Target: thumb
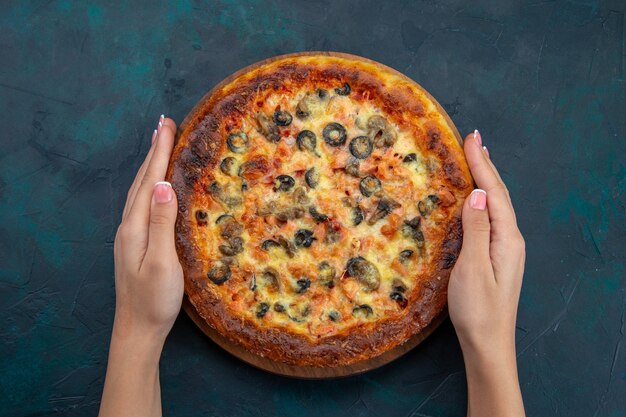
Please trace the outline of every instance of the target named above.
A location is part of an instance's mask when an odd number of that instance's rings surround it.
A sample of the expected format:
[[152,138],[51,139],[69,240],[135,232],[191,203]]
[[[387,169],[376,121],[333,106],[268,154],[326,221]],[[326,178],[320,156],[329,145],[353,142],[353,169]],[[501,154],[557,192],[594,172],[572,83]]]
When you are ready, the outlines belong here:
[[474,189],[465,201],[462,214],[463,238],[462,251],[472,259],[484,259],[489,257],[490,233],[490,224],[487,203],[487,195],[485,191],[481,189]]
[[150,213],[147,255],[162,257],[168,256],[170,252],[175,253],[175,224],[177,213],[177,199],[174,191],[170,183],[162,181],[154,184]]

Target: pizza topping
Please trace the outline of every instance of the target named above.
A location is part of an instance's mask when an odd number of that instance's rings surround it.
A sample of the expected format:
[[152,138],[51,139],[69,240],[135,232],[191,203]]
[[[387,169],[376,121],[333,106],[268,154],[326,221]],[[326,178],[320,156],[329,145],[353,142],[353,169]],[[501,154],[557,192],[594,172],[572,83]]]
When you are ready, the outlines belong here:
[[316,188],[319,183],[319,174],[315,167],[311,168],[305,172],[305,180],[307,184],[310,188]]
[[278,248],[282,246],[277,242],[276,241],[271,239],[267,239],[262,242],[261,247],[263,250],[268,251],[272,248]]
[[287,111],[283,111],[279,110],[274,113],[273,118],[274,123],[278,126],[287,126],[291,124],[292,120],[292,115]]
[[268,140],[273,143],[280,141],[281,137],[278,128],[266,114],[262,112],[258,112],[256,119],[258,127],[258,131]]
[[227,281],[231,276],[231,272],[230,268],[227,263],[222,261],[218,261],[215,266],[210,269],[207,274],[208,278],[216,285],[220,285]]
[[315,99],[310,93],[307,93],[298,103],[296,107],[296,115],[300,120],[305,119],[310,116],[311,112],[310,108],[311,108]]
[[269,310],[269,304],[262,302],[257,306],[256,313],[256,317],[259,318],[263,318]]
[[230,156],[223,159],[220,164],[220,170],[225,174],[229,176],[233,176],[237,175],[237,165],[236,167],[237,162],[235,158]]
[[369,137],[365,136],[359,136],[352,139],[349,145],[350,152],[353,156],[360,159],[365,159],[372,153],[373,147],[372,142]]
[[331,310],[328,315],[329,319],[334,322],[335,322],[340,319],[340,317],[339,313],[335,310]]
[[352,213],[352,218],[353,224],[354,226],[358,226],[364,219],[364,215],[363,211],[360,206],[357,206],[352,209],[351,215]]
[[339,88],[335,88],[335,93],[341,96],[346,96],[350,94],[351,90],[351,88],[349,84],[347,83],[345,83],[343,87]]
[[399,307],[403,309],[407,307],[408,301],[405,297],[403,293],[398,291],[394,291],[390,293],[390,298],[398,303]]
[[[242,197],[237,195],[231,194],[226,190],[217,182],[212,182],[208,188],[208,192],[216,199],[229,207],[234,207],[240,205],[243,201]],[[227,190],[229,187],[227,185]]]
[[296,314],[288,314],[288,317],[293,321],[299,323],[303,323],[307,320],[304,319],[310,314],[311,308],[309,304],[307,304],[302,307],[299,308],[299,311],[295,309],[291,310]]
[[430,195],[418,202],[418,209],[421,215],[424,217],[428,216],[434,209],[439,202],[439,197],[435,195]]
[[368,175],[361,180],[359,184],[359,188],[361,192],[365,197],[369,197],[381,190],[382,186],[379,179],[372,175]]
[[371,137],[376,147],[379,148],[391,146],[396,142],[396,134],[388,123],[386,119],[378,115],[374,115],[369,118],[368,121],[369,136]]
[[416,162],[417,161],[417,157],[416,153],[409,153],[403,158],[403,162],[406,163]]
[[195,215],[196,221],[199,226],[203,226],[207,224],[208,220],[208,213],[204,210],[196,210]]
[[286,239],[282,236],[278,236],[277,240],[280,245],[285,251],[289,258],[293,258],[295,256],[296,248],[291,241],[290,241]]
[[439,199],[439,204],[444,207],[448,207],[452,205],[456,202],[456,197],[446,188],[442,188],[438,191],[437,196]]
[[290,207],[283,210],[276,212],[275,216],[279,221],[284,222],[298,218],[302,218],[304,214],[304,209],[297,207]]
[[279,175],[275,180],[275,186],[278,191],[288,191],[295,185],[295,181],[294,178],[288,175]]
[[256,276],[253,272],[252,274],[251,279],[249,286],[249,289],[252,291],[256,291],[257,287],[256,280]]
[[376,208],[374,212],[370,217],[367,222],[369,225],[373,225],[379,220],[387,216],[394,210],[402,206],[396,201],[388,197],[384,197],[379,200]]
[[223,254],[227,256],[235,256],[243,251],[243,239],[240,237],[233,237],[228,240],[228,245],[219,245],[218,250]]
[[294,240],[296,247],[303,247],[307,248],[310,247],[314,240],[318,240],[314,236],[313,232],[309,230],[305,229],[300,229],[295,233]]
[[292,195],[294,203],[300,205],[304,205],[308,203],[309,202],[309,198],[304,187],[297,187],[294,191]]
[[264,176],[268,174],[270,170],[270,163],[264,156],[258,155],[251,158],[247,161],[242,164],[239,168],[238,175],[246,180],[257,180]]
[[353,158],[348,161],[348,162],[345,167],[345,171],[347,174],[352,176],[358,178],[361,176],[359,168],[360,165],[358,160]]
[[298,134],[297,139],[297,145],[300,150],[315,152],[316,144],[316,134],[309,130],[303,130]]
[[326,143],[331,146],[336,147],[342,146],[346,141],[347,137],[345,128],[340,124],[336,122],[332,122],[325,126],[323,130],[323,136]]
[[298,294],[301,294],[307,291],[311,284],[311,280],[306,277],[302,277],[304,278],[301,278],[296,281],[297,287],[294,291]]
[[229,239],[241,235],[243,231],[243,226],[235,220],[233,216],[227,214],[223,214],[215,221],[220,227],[220,235],[225,238]]
[[341,239],[341,235],[340,230],[341,226],[338,222],[329,221],[325,223],[325,230],[324,243],[328,244],[332,244],[337,242]]
[[362,305],[355,306],[352,310],[352,314],[357,317],[359,316],[368,317],[372,315],[373,311],[372,307],[367,304],[360,304]]
[[276,302],[273,307],[274,311],[280,313],[285,312],[286,309],[285,308],[282,303]]
[[409,237],[413,238],[416,242],[418,247],[421,248],[424,246],[425,239],[423,233],[420,228],[421,222],[421,217],[417,216],[409,220],[405,220],[402,230],[402,232],[405,237]]
[[248,137],[245,132],[238,132],[232,133],[227,137],[227,143],[228,147],[232,152],[237,153],[243,153],[248,147],[249,142]]
[[267,285],[269,285],[270,289],[276,292],[280,292],[280,287],[279,274],[275,269],[271,267],[266,267],[262,275],[262,279],[264,280]]
[[310,214],[317,223],[321,223],[326,221],[329,217],[328,216],[324,214],[319,212],[315,206],[310,206],[309,208],[309,212]]
[[318,279],[321,285],[326,287],[330,289],[334,288],[335,284],[336,274],[337,276],[336,269],[326,261],[322,261],[318,266]]
[[327,90],[322,88],[318,88],[316,91],[318,98],[322,99],[322,100],[326,98],[328,96],[328,92]]
[[402,251],[401,251],[399,255],[399,259],[401,263],[405,263],[413,256],[414,252],[413,250],[407,249]]
[[355,279],[365,286],[368,291],[376,290],[379,287],[381,278],[378,270],[375,265],[360,256],[349,259],[347,263],[346,268],[347,274]]

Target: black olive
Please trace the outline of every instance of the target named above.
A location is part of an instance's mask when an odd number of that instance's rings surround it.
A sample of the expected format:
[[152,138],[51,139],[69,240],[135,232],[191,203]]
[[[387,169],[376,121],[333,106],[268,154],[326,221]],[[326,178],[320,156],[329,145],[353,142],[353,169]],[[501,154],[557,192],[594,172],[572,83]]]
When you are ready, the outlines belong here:
[[421,217],[417,216],[409,220],[405,220],[404,225],[402,229],[402,232],[404,236],[413,238],[416,242],[418,247],[421,248],[424,246],[424,237],[422,232],[420,229],[421,221]]
[[440,200],[438,196],[434,195],[429,195],[418,203],[418,209],[421,215],[424,217],[428,216],[435,208],[437,204],[439,204]]
[[235,153],[243,153],[247,148],[249,142],[246,133],[242,132],[238,132],[236,133],[231,133],[227,138],[227,144],[230,150]]
[[280,289],[279,275],[277,271],[273,268],[271,267],[267,267],[264,271],[262,275],[262,279],[275,291],[279,291]]
[[256,316],[257,318],[261,318],[264,317],[269,310],[269,304],[263,302],[259,304],[256,311]]
[[288,175],[280,175],[275,178],[275,185],[278,191],[289,191],[295,185],[295,181],[294,178]]
[[331,146],[335,147],[342,146],[346,141],[347,137],[345,128],[341,124],[333,122],[325,126],[323,130],[323,136],[326,143]]
[[402,293],[402,292],[393,291],[390,295],[390,298],[398,303],[398,305],[403,309],[407,307],[408,301]]
[[295,291],[297,294],[301,294],[307,291],[311,284],[311,280],[309,278],[303,277],[305,278],[301,278],[296,281],[297,287]]
[[404,263],[405,262],[413,256],[414,252],[413,250],[407,249],[402,251],[401,250],[399,257],[400,261]]
[[296,246],[300,247],[302,246],[307,248],[310,247],[314,240],[317,240],[314,236],[312,231],[305,229],[300,229],[295,233],[294,240]]
[[403,162],[407,163],[416,161],[417,159],[417,157],[415,153],[409,153],[403,158]]
[[392,283],[393,292],[394,291],[402,293],[406,292],[406,288],[405,284],[400,280],[401,279],[395,278]]
[[315,188],[319,183],[319,174],[315,167],[311,168],[305,172],[305,180],[307,184],[310,188]]
[[286,310],[284,306],[281,304],[282,303],[276,302],[273,307],[274,311],[278,312],[280,313],[285,311]]
[[316,222],[320,223],[325,221],[328,220],[328,216],[324,214],[317,211],[316,207],[312,206],[310,207],[309,208],[309,212]]
[[219,198],[222,192],[222,188],[219,183],[214,181],[207,187],[207,191],[211,194]]
[[287,111],[283,111],[279,110],[274,113],[273,118],[274,123],[279,126],[286,126],[290,125],[292,121],[292,117],[290,113]]
[[318,266],[318,279],[321,285],[328,287],[330,289],[334,288],[335,284],[336,274],[337,276],[336,269],[326,261],[322,261]]
[[316,134],[309,130],[303,130],[298,134],[297,139],[297,147],[301,150],[315,151],[316,145]]
[[227,281],[231,276],[231,271],[228,265],[220,262],[215,266],[208,271],[207,275],[210,280],[216,285],[220,285]]
[[362,305],[355,306],[352,310],[352,314],[355,315],[365,315],[365,317],[368,317],[373,314],[373,310],[370,306],[366,304],[362,304]]
[[361,159],[366,159],[372,153],[373,147],[371,140],[366,136],[359,136],[352,139],[349,146],[350,151],[354,157]]
[[333,310],[329,312],[328,316],[331,321],[336,322],[338,319],[339,321],[340,316],[338,312],[334,310]]
[[361,192],[365,197],[369,197],[377,192],[381,190],[382,186],[380,180],[374,176],[368,175],[361,180],[359,184],[359,188]]
[[278,236],[277,240],[280,245],[285,251],[289,258],[293,258],[295,255],[296,248],[292,242],[286,239],[282,236]]
[[329,92],[325,89],[320,88],[315,91],[320,99],[324,99],[327,97],[328,93]]
[[248,190],[248,185],[246,181],[244,181],[246,180],[242,181],[241,189],[243,193],[244,192]]
[[225,174],[229,176],[233,176],[237,175],[237,169],[236,165],[237,161],[234,157],[226,157],[221,161],[220,166],[220,170]]
[[206,211],[202,210],[197,210],[195,213],[195,217],[198,224],[199,225],[206,225],[208,220],[208,214]]
[[353,158],[351,158],[346,165],[345,170],[347,174],[352,176],[358,178],[360,177],[360,173],[359,168],[360,164],[358,160]]
[[277,248],[281,246],[279,243],[274,240],[270,239],[266,239],[268,240],[263,241],[261,245],[261,248],[266,251],[268,251],[272,248]]
[[216,219],[215,223],[218,224],[223,224],[231,220],[234,220],[234,218],[232,215],[228,214],[222,214]]
[[350,259],[347,263],[346,268],[348,275],[356,279],[361,283],[370,291],[377,289],[380,284],[380,274],[376,266],[362,257],[358,256]]
[[342,88],[335,88],[335,93],[342,96],[346,96],[350,94],[351,90],[351,88],[349,84],[347,83],[346,82]]
[[368,224],[371,225],[375,224],[379,220],[385,217],[391,213],[394,209],[401,207],[401,204],[394,200],[386,197],[382,197],[379,201],[375,210],[368,221]]
[[357,206],[352,209],[352,217],[353,225],[356,226],[360,224],[364,219],[364,215],[363,211],[360,206]]

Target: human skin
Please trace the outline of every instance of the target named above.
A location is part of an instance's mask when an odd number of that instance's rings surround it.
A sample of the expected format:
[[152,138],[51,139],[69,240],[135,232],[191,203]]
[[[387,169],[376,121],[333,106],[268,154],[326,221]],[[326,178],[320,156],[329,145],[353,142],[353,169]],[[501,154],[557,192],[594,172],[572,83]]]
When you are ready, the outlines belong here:
[[[114,245],[116,305],[105,384],[100,409],[100,416],[158,416],[162,415],[158,364],[164,342],[181,308],[184,287],[182,269],[175,250],[174,235],[177,206],[176,196],[170,184],[163,182],[173,147],[176,126],[173,120],[161,116],[152,138],[152,145],[129,190]],[[482,190],[475,190],[465,202],[462,215],[464,232],[463,245],[457,262],[451,274],[448,294],[449,312],[463,350],[468,382],[468,416],[523,416],[524,412],[517,376],[514,337],[516,314],[524,263],[524,242],[516,225],[515,216],[508,192],[491,161],[479,133],[475,132],[466,138],[464,147],[467,160],[476,183]]]

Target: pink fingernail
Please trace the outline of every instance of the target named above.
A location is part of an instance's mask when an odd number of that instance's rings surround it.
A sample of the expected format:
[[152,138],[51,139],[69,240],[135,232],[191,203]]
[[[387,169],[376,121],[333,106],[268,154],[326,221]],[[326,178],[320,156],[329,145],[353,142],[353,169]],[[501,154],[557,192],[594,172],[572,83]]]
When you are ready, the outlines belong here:
[[487,156],[487,157],[491,157],[490,156],[489,152],[486,146],[482,146],[483,149]]
[[153,132],[151,141],[153,144],[155,140],[157,135],[157,131],[156,128]]
[[486,200],[486,191],[479,189],[474,189],[470,196],[470,206],[474,209],[485,210],[487,201]]
[[154,187],[154,195],[156,203],[167,203],[172,201],[173,195],[172,185],[168,182],[163,181],[161,182],[157,182]]
[[477,144],[482,145],[482,138],[480,132],[476,129],[475,128],[474,135],[474,139],[479,143]]

